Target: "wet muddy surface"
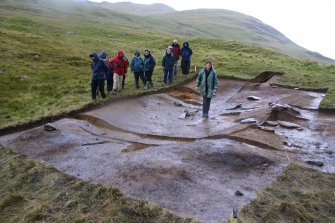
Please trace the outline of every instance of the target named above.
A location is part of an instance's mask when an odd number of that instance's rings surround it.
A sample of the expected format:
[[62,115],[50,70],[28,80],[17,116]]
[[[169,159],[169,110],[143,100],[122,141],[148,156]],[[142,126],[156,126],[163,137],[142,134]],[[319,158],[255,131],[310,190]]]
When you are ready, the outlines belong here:
[[235,207],[241,208],[256,197],[256,192],[270,185],[290,161],[296,161],[325,172],[335,173],[335,114],[325,114],[317,110],[323,97],[323,93],[318,93],[270,86],[276,76],[264,83],[250,83],[232,80],[221,80],[217,96],[212,100],[209,119],[202,118],[201,105],[202,101],[198,92],[194,90],[194,82],[173,89],[169,92],[121,100],[91,111],[82,113],[73,118],[62,119],[53,123],[56,131],[44,131],[43,126],[0,137],[0,143],[11,147],[16,151],[38,160],[42,160],[64,172],[90,182],[108,184],[119,188],[126,196],[150,201],[179,215],[193,217],[205,222],[218,222],[223,219],[228,219],[231,210]]

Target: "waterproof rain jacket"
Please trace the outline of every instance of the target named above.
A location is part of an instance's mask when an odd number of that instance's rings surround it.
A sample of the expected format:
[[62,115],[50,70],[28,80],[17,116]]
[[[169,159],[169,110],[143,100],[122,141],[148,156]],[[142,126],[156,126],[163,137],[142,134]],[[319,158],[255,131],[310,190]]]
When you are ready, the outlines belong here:
[[211,98],[213,97],[213,90],[218,88],[218,79],[217,74],[214,68],[211,68],[211,69],[207,78],[206,80],[206,74],[205,69],[200,70],[199,74],[197,78],[196,84],[200,89],[200,95],[201,93],[202,97]]

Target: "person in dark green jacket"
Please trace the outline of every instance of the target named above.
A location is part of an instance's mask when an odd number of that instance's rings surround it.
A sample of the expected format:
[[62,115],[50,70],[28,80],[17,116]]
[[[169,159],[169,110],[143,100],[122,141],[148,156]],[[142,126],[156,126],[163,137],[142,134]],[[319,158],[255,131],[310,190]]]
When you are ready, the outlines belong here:
[[200,88],[200,93],[203,98],[203,116],[204,118],[208,118],[208,114],[210,107],[211,100],[216,94],[216,92],[218,88],[218,79],[217,74],[210,61],[207,61],[204,69],[201,69],[198,75],[196,83],[196,89]]

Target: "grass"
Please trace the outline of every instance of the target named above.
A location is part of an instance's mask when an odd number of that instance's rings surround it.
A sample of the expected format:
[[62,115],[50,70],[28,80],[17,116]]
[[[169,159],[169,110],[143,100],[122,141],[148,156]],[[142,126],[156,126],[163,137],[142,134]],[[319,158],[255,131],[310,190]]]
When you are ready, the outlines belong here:
[[281,174],[271,187],[264,190],[258,194],[257,199],[245,206],[241,211],[238,223],[256,223],[260,222],[275,223],[297,222],[301,223],[324,222],[335,222],[335,192],[334,188],[335,176],[334,174],[322,173],[316,170],[295,164],[290,164],[286,170]]
[[[61,4],[52,9],[42,4],[28,4],[29,1],[5,1],[0,9],[0,40],[1,44],[0,65],[0,129],[11,127],[26,125],[33,122],[67,114],[95,104],[90,98],[90,64],[89,53],[94,50],[99,52],[103,49],[107,49],[110,56],[114,56],[119,48],[123,48],[130,60],[134,50],[139,49],[142,53],[146,47],[152,50],[157,60],[157,65],[153,76],[155,85],[154,91],[164,88],[160,63],[164,49],[177,36],[149,31],[145,32],[141,29],[127,28],[129,23],[134,24],[140,18],[109,11],[105,9],[84,6],[80,7],[74,3],[65,10]],[[298,87],[309,89],[328,89],[327,94],[321,105],[322,109],[335,109],[335,67],[321,65],[311,61],[302,61],[262,48],[231,41],[197,38],[187,38],[191,43],[194,53],[192,60],[192,66],[202,67],[207,58],[211,58],[219,74],[231,77],[247,80],[253,78],[263,71],[280,71],[285,73],[278,84],[285,86]],[[136,91],[132,74],[128,73],[126,90],[119,97],[143,93],[143,90]],[[175,80],[175,84],[180,83],[194,76],[185,77],[180,74]],[[73,12],[79,8],[86,13],[80,14]],[[181,43],[186,37],[177,37]],[[21,80],[21,76],[26,76],[27,80]],[[109,96],[107,100],[115,97]],[[98,11],[100,16],[95,16]],[[105,16],[104,21],[101,16]]]
[[29,159],[24,156],[15,154],[10,149],[4,148],[0,148],[0,164],[2,169],[0,172],[0,210],[1,222],[121,222],[129,223],[134,222],[172,222],[179,223],[196,222],[195,220],[178,217],[148,202],[141,201],[125,198],[119,190],[105,185],[94,185],[61,173],[53,168]]

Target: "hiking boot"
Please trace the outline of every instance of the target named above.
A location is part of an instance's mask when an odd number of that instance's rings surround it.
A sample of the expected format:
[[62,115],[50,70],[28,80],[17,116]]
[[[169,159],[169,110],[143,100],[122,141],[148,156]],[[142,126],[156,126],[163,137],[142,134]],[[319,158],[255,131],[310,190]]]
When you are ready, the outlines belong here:
[[154,86],[152,81],[149,81],[150,88],[154,88],[152,87]]
[[112,95],[116,95],[117,93],[116,89],[113,89],[112,91]]

